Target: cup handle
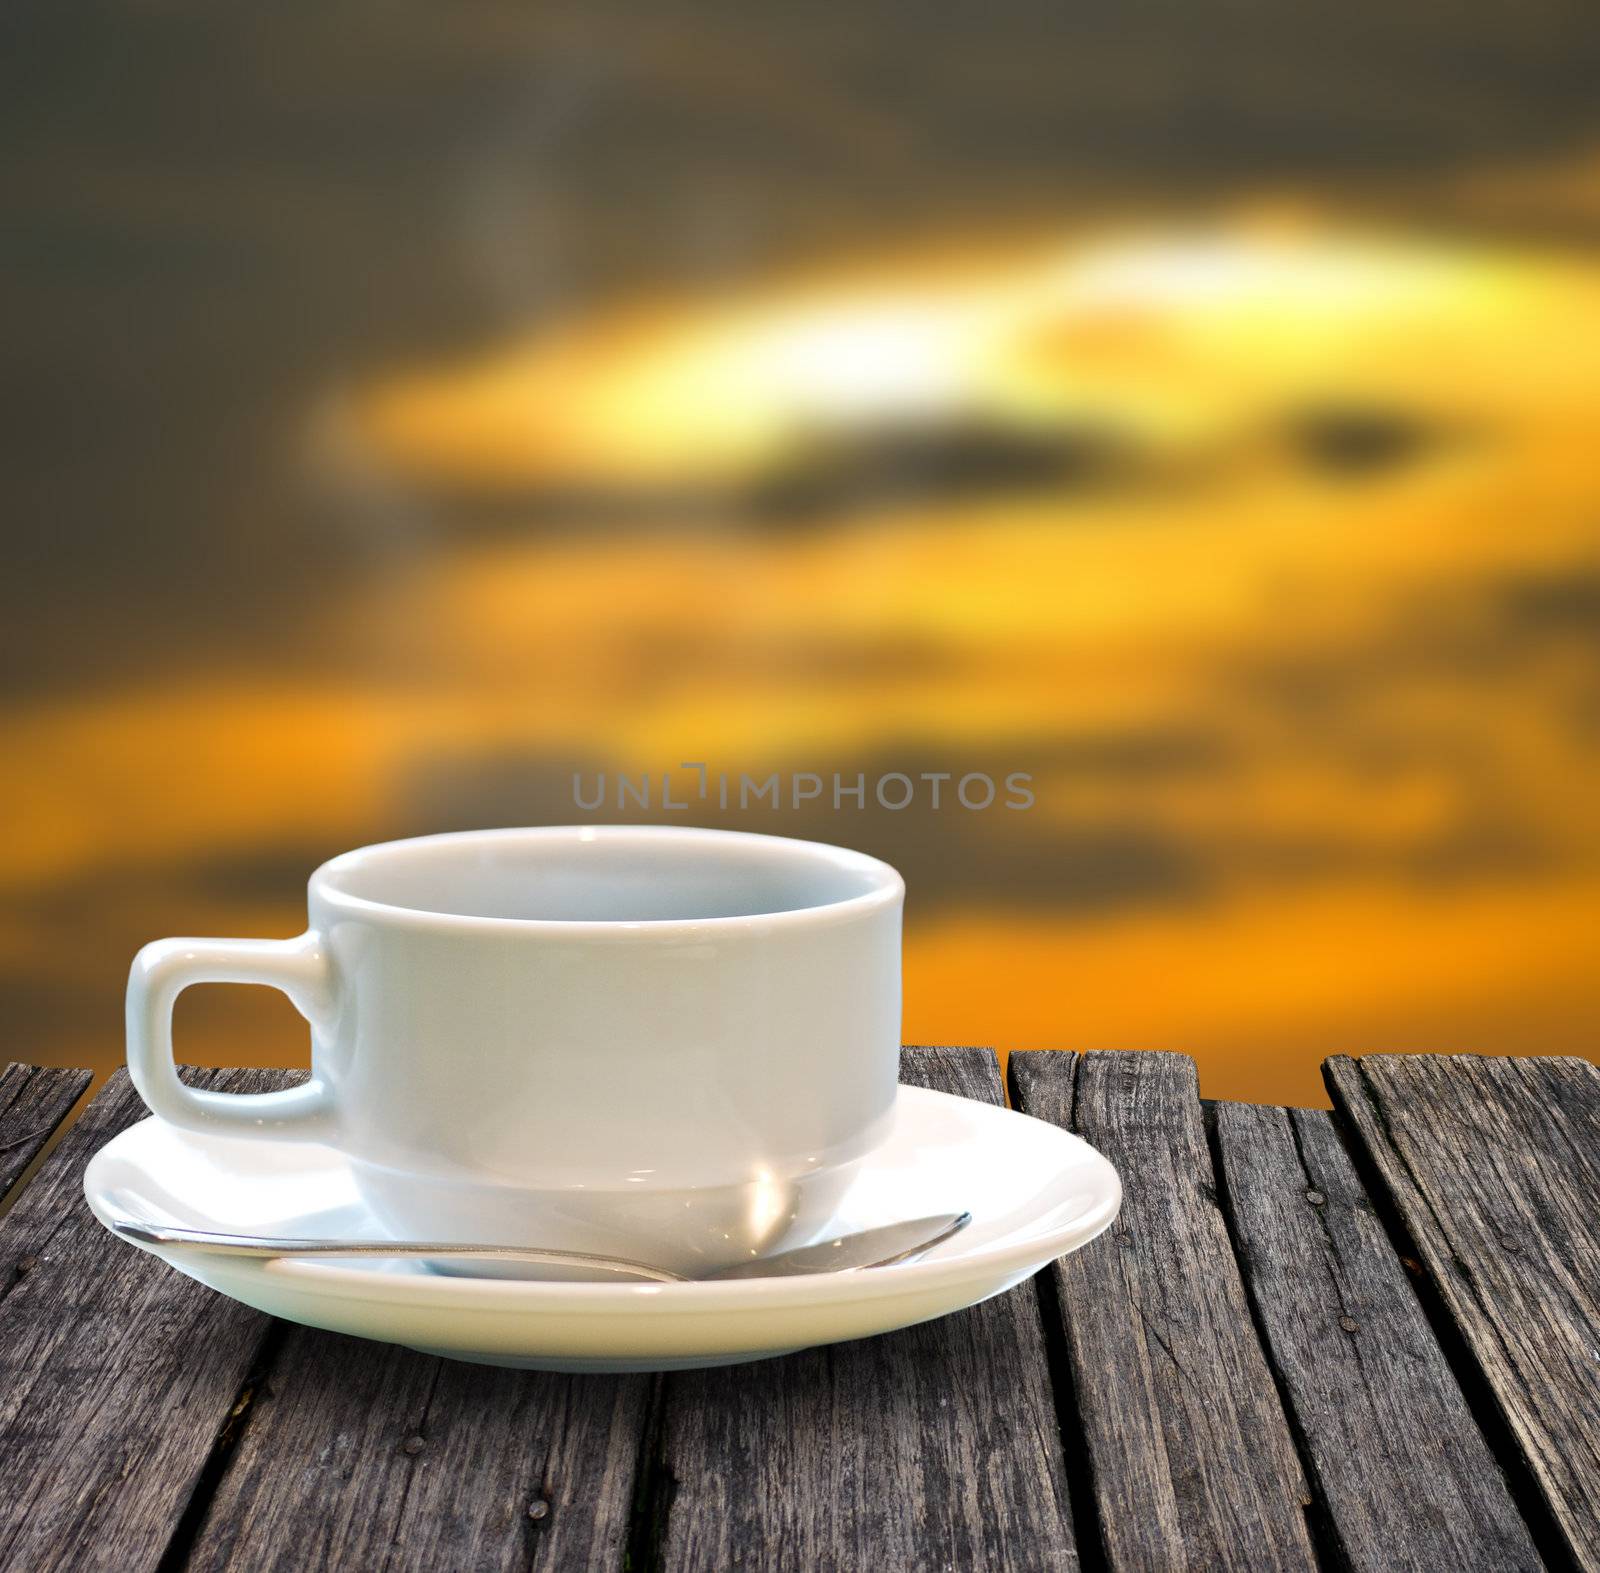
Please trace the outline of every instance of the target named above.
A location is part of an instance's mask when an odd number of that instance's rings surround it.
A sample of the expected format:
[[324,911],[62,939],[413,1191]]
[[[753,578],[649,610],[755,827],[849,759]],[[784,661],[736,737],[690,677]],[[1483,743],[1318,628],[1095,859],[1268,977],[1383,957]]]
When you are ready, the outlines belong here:
[[332,1101],[328,1085],[316,1079],[294,1088],[263,1094],[226,1094],[190,1088],[178,1078],[172,1047],[172,1015],[177,996],[191,984],[210,982],[262,984],[279,988],[314,1026],[331,1021],[334,1001],[331,966],[321,935],[311,931],[291,940],[169,938],[146,945],[132,963],[126,998],[126,1041],[128,1065],[133,1084],[154,1114],[185,1130],[296,1140],[325,1140],[332,1133]]

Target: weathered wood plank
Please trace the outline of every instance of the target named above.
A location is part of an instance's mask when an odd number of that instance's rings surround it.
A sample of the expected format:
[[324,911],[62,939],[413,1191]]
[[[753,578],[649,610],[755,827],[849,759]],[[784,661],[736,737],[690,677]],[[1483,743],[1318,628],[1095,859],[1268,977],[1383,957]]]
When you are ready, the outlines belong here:
[[1301,1440],[1301,1450],[1344,1566],[1356,1570],[1443,1568],[1499,1573],[1543,1567],[1527,1528],[1385,1231],[1327,1114],[1322,1110],[1268,1108],[1226,1103],[1214,1106],[1217,1148],[1238,1255],[1272,1362]]
[[311,1568],[419,1570],[454,1568],[622,1568],[628,1533],[635,1475],[650,1407],[651,1377],[556,1375],[470,1365],[309,1329],[293,1328],[251,1408],[249,1424],[233,1451],[185,1567],[299,1572]]
[[[656,1549],[666,1569],[1073,1568],[1077,1565],[1062,1453],[1035,1290],[1026,1284],[966,1312],[902,1332],[750,1366],[670,1376],[666,1382]],[[995,1060],[986,1050],[908,1050],[902,1060],[903,1080],[994,1102],[1002,1098]]]
[[0,1199],[4,1198],[73,1107],[93,1078],[88,1070],[35,1067],[12,1063],[0,1071]]
[[1516,1446],[1567,1554],[1581,1567],[1600,1570],[1600,1174],[1600,1068],[1578,1059],[1507,1059],[1429,1055],[1332,1059],[1323,1068],[1337,1108],[1360,1143]]
[[[82,1114],[0,1224],[0,1569],[134,1572],[155,1568],[260,1347],[269,1319],[216,1295],[146,1254],[114,1244],[86,1208],[81,1191],[83,1168],[97,1147],[146,1113],[124,1072],[118,1072]],[[282,1072],[198,1073],[198,1083],[235,1091],[262,1090],[282,1083]]]
[[1010,1065],[1015,1100],[1026,1112],[1078,1131],[1117,1165],[1125,1187],[1122,1216],[1109,1234],[1057,1263],[1052,1272],[1107,1564],[1113,1569],[1231,1567],[1258,1569],[1314,1569],[1316,1562],[1306,1516],[1310,1494],[1269,1368],[1259,1345],[1215,1188],[1193,1063],[1184,1056],[1151,1052],[1013,1053]]

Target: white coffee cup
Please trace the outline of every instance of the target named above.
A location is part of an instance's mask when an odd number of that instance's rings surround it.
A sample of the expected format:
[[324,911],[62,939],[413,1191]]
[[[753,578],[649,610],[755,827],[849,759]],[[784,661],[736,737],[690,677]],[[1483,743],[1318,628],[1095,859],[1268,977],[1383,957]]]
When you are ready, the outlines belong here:
[[[348,1156],[364,1199],[394,1236],[543,1244],[636,1256],[691,1270],[802,1238],[825,1222],[856,1161],[882,1138],[897,1094],[902,880],[891,867],[855,851],[771,836],[687,828],[592,826],[457,833],[375,845],[333,858],[310,877],[308,932],[292,940],[165,939],[146,946],[133,963],[127,995],[127,1055],[133,1081],[153,1113],[181,1128],[268,1140],[329,1142]],[[302,1087],[264,1095],[230,1095],[187,1088],[174,1070],[170,1021],[177,994],[199,982],[263,983],[281,988],[312,1025],[312,1076]]]

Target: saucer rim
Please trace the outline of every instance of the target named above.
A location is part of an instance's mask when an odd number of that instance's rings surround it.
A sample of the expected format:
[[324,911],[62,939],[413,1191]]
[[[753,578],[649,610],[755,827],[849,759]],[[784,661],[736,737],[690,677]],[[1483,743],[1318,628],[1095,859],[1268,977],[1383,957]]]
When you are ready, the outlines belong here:
[[[653,1314],[731,1311],[770,1302],[777,1295],[797,1306],[857,1297],[864,1287],[873,1297],[907,1294],[1043,1265],[1091,1242],[1110,1227],[1120,1212],[1123,1190],[1120,1176],[1108,1158],[1073,1132],[1013,1109],[931,1089],[901,1085],[900,1098],[914,1105],[958,1105],[963,1116],[997,1125],[1018,1119],[1049,1132],[1097,1182],[1094,1199],[1068,1220],[1040,1230],[1032,1220],[994,1242],[953,1254],[854,1273],[820,1272],[779,1277],[678,1283],[609,1283],[375,1273],[334,1263],[282,1258],[231,1260],[173,1247],[134,1246],[187,1273],[203,1259],[208,1274],[290,1279],[296,1292],[344,1302],[354,1296],[385,1303],[468,1310],[552,1309],[630,1314],[649,1307]],[[83,1192],[91,1212],[107,1230],[112,1210],[99,1201],[94,1176],[113,1147],[134,1132],[164,1122],[154,1115],[119,1132],[95,1153],[84,1173]]]

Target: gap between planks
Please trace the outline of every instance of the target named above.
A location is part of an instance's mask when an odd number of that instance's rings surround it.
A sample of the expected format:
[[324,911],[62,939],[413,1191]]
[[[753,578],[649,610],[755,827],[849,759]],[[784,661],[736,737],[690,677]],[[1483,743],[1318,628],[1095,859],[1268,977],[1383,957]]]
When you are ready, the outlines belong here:
[[1447,1567],[1478,1573],[1539,1569],[1542,1561],[1496,1456],[1465,1396],[1332,1118],[1326,1111],[1219,1103],[1207,1109],[1214,1165],[1256,1325],[1317,1498],[1322,1549],[1337,1566],[1378,1573],[1395,1565]]
[[91,1071],[72,1068],[38,1067],[13,1062],[0,1069],[0,1219],[6,1214],[71,1124],[93,1077]]
[[1594,1233],[1594,1197],[1600,1193],[1600,1068],[1580,1059],[1461,1055],[1383,1055],[1325,1061],[1323,1073],[1364,1181],[1397,1248],[1408,1261],[1419,1298],[1488,1440],[1506,1469],[1514,1495],[1544,1557],[1552,1567],[1600,1570],[1600,1242]]
[[1306,1513],[1313,1499],[1253,1320],[1220,1208],[1191,1059],[1173,1054],[1105,1051],[1080,1057],[1060,1050],[1013,1054],[1010,1064],[1015,1102],[1030,1114],[1075,1131],[1117,1164],[1125,1185],[1123,1212],[1110,1232],[1050,1267],[1071,1385],[1058,1385],[1061,1406],[1071,1405],[1085,1440],[1081,1480],[1096,1500],[1102,1553],[1111,1568],[1208,1564],[1306,1570],[1319,1565]]

